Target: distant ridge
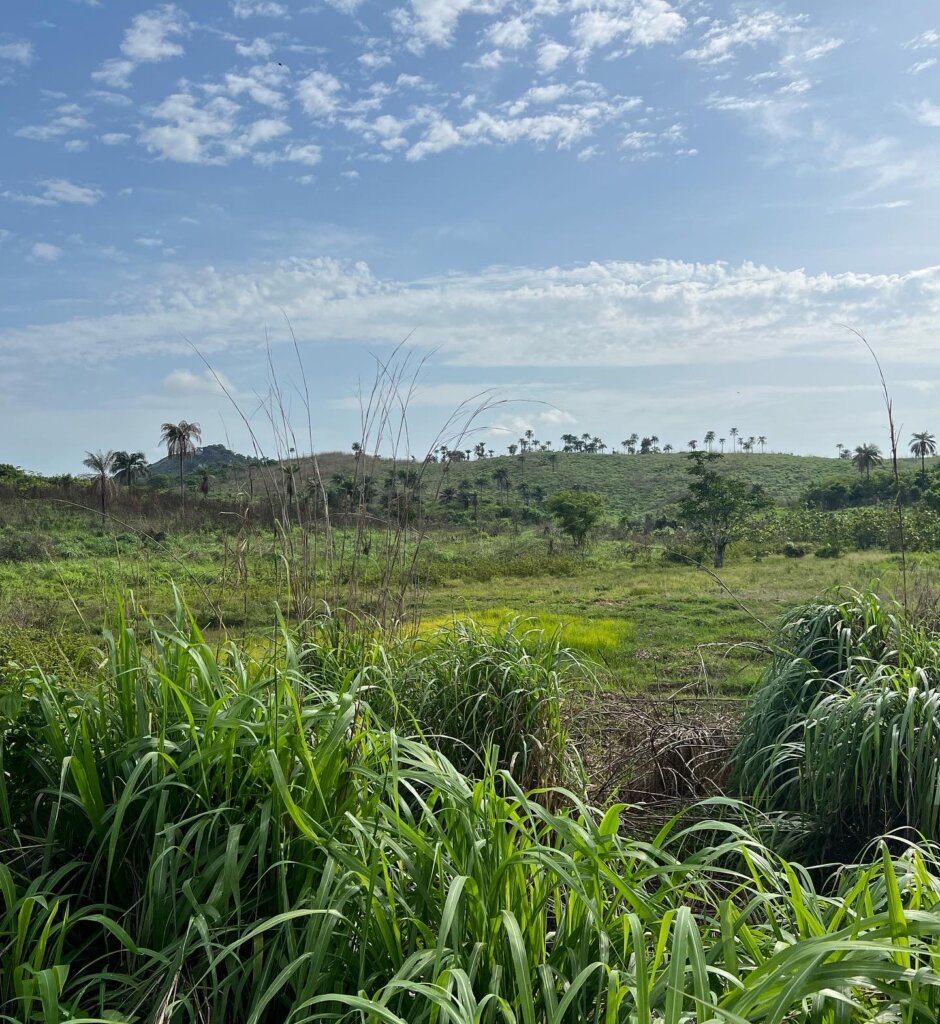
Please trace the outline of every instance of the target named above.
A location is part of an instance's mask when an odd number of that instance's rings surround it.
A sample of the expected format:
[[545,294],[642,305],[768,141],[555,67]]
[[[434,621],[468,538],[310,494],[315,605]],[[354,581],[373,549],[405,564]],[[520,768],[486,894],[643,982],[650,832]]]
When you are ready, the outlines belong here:
[[[220,444],[212,444],[197,449],[196,454],[183,458],[183,474],[204,469],[213,469],[229,467],[241,467],[256,463],[258,460],[235,452]],[[177,457],[168,456],[150,465],[149,470],[151,476],[174,475],[179,473],[179,461]]]

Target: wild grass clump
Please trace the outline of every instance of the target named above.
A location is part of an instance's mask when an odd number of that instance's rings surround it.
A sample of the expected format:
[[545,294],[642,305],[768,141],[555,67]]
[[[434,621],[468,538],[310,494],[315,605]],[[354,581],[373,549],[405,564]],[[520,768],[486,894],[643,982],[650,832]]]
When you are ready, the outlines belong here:
[[[869,865],[845,870],[824,897],[803,869],[787,864],[734,824],[674,819],[647,843],[623,837],[623,807],[596,812],[562,790],[550,801],[533,800],[506,773],[490,769],[473,781],[422,742],[402,738],[381,724],[363,697],[370,671],[335,672],[331,688],[305,671],[301,648],[286,630],[256,655],[230,644],[214,649],[182,611],[166,628],[122,618],[109,636],[100,673],[92,689],[54,685],[40,674],[3,683],[0,705],[3,762],[0,815],[0,1019],[21,1022],[135,1021],[276,1024],[339,1020],[389,1024],[685,1021],[935,1020],[939,1007],[940,865],[932,848],[911,846],[893,857],[882,847]],[[447,665],[456,657],[442,643],[440,656]]]
[[806,838],[824,851],[857,850],[873,837],[901,828],[934,840],[940,838],[940,656],[940,637],[909,621],[897,604],[872,592],[852,592],[835,601],[808,607],[785,622],[779,647],[742,725],[742,737],[734,756],[738,792],[766,811],[799,817],[808,833]]

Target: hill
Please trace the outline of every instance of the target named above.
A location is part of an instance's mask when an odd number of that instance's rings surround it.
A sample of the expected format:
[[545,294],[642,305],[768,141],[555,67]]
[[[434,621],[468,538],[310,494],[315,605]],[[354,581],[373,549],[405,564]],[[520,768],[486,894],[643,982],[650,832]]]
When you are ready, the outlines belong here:
[[[235,452],[220,444],[212,444],[197,449],[196,454],[183,458],[183,474],[201,470],[212,470],[248,466],[258,460]],[[149,466],[150,476],[177,475],[179,471],[179,459],[174,456],[167,456]]]
[[[423,469],[424,490],[431,494],[444,487],[458,488],[463,480],[484,493],[494,497],[498,487],[494,476],[504,469],[508,474],[512,493],[518,501],[524,485],[535,493],[551,494],[556,491],[578,487],[604,494],[610,511],[636,521],[649,514],[657,515],[686,492],[688,460],[681,454],[621,455],[550,452],[539,451],[520,456],[504,456],[443,464],[433,462]],[[857,471],[850,461],[825,457],[782,454],[728,453],[716,464],[719,471],[761,486],[776,504],[795,504],[809,487],[834,480],[852,481],[858,478]],[[351,453],[333,452],[318,455],[320,471],[327,487],[335,476],[354,476],[358,463]],[[372,458],[366,460],[366,472],[378,481],[405,464]],[[304,481],[313,476],[312,460],[302,459],[300,475]],[[920,468],[915,459],[901,460],[902,469]],[[229,476],[232,485],[245,475],[237,470]]]

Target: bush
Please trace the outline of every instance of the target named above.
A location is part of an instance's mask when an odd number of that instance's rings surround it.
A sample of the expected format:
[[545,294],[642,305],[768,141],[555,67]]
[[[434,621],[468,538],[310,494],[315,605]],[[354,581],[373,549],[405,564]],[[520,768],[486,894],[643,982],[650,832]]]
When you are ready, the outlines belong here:
[[41,534],[16,532],[11,530],[0,532],[0,562],[34,561],[48,557],[53,551],[55,547],[54,541],[49,537]]
[[817,548],[814,553],[816,558],[825,559],[839,559],[842,555],[842,551],[836,544],[830,543]]
[[803,546],[787,541],[781,550],[784,557],[796,559],[804,557],[806,554],[806,550]]
[[871,593],[849,593],[836,602],[813,606],[793,615],[784,625],[776,654],[742,724],[741,738],[733,758],[737,791],[763,810],[798,820],[819,853],[854,856],[873,838],[897,828],[913,830],[935,841],[940,839],[940,765],[936,753],[940,746],[940,638],[906,621],[900,607]]

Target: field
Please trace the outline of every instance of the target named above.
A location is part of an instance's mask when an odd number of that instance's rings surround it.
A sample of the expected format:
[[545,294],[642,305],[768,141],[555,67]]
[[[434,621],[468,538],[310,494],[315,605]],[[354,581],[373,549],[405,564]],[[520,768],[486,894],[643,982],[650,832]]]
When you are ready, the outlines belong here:
[[[178,495],[116,493],[104,514],[38,490],[0,503],[0,1019],[48,1024],[350,1021],[389,1024],[529,1024],[936,1020],[940,999],[940,861],[936,859],[940,646],[926,624],[936,619],[933,551],[846,550],[825,558],[833,535],[855,536],[842,513],[798,514],[741,533],[719,574],[684,555],[689,539],[672,528],[630,527],[611,514],[579,548],[541,517],[510,514],[481,523],[432,521],[423,529],[337,513],[328,557],[324,530],[232,500],[177,505]],[[611,496],[622,467],[645,457],[575,456],[586,467],[603,464]],[[630,508],[660,510],[673,482],[652,483]],[[890,600],[906,589],[906,609]]]

